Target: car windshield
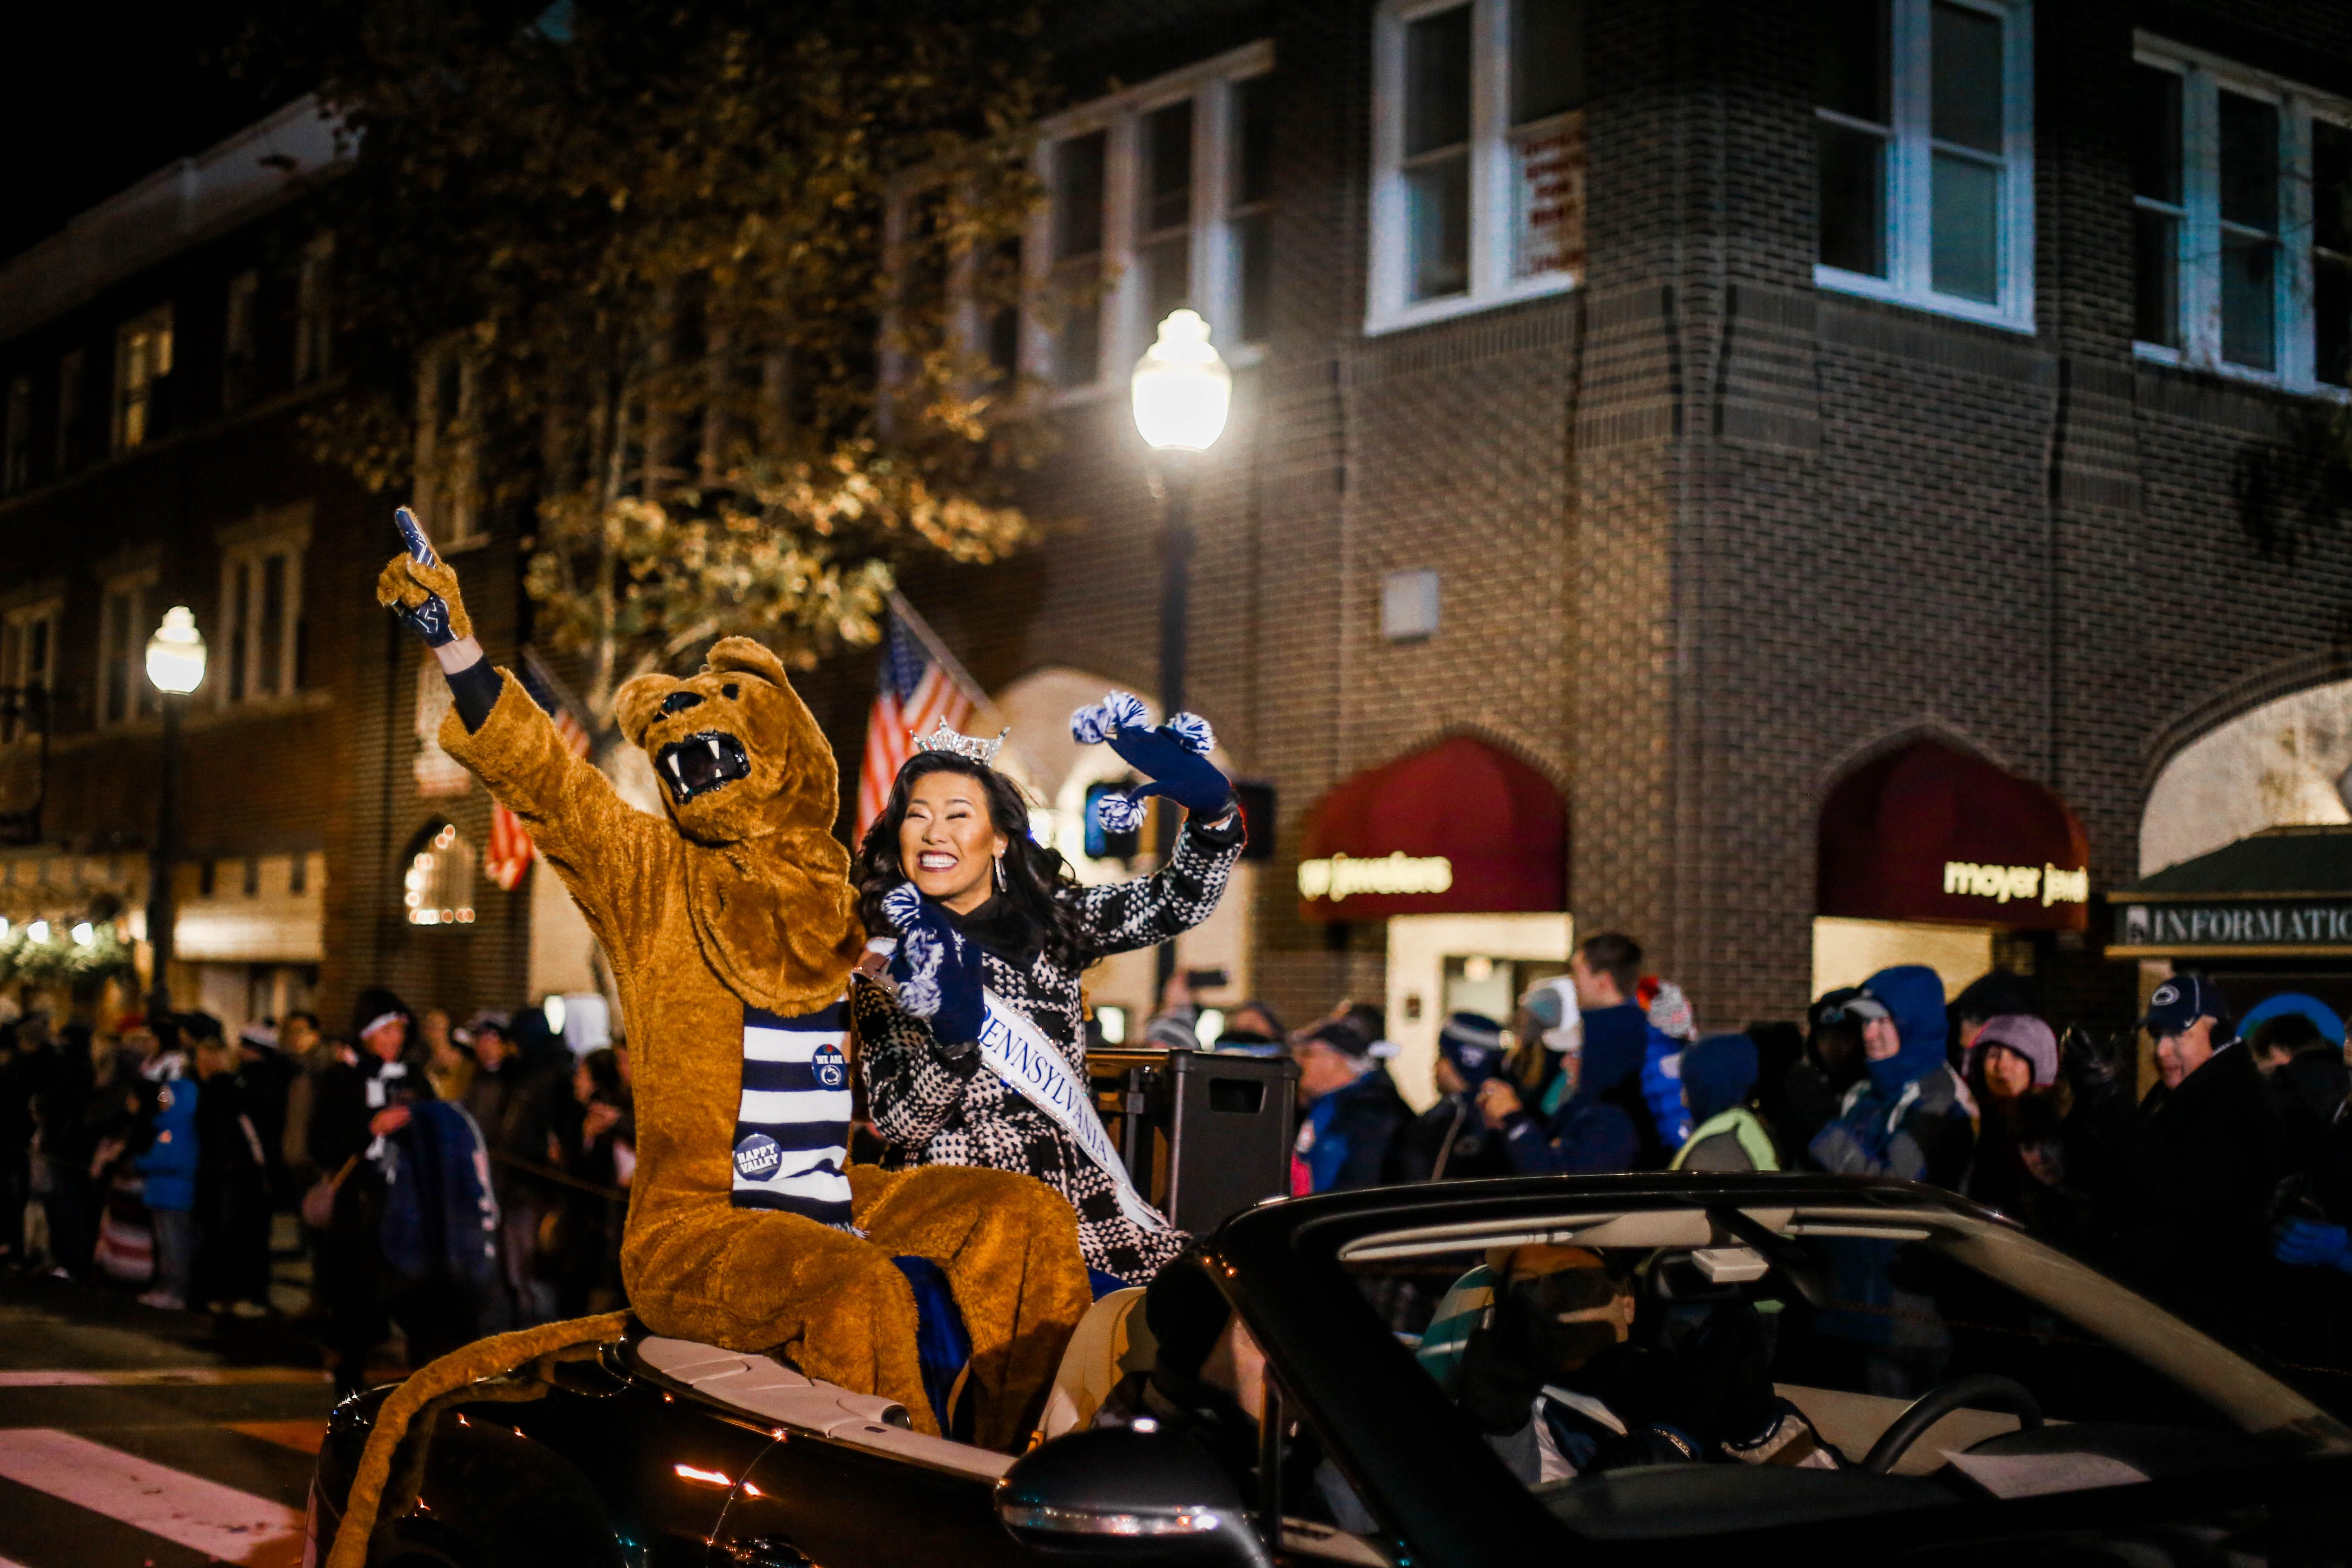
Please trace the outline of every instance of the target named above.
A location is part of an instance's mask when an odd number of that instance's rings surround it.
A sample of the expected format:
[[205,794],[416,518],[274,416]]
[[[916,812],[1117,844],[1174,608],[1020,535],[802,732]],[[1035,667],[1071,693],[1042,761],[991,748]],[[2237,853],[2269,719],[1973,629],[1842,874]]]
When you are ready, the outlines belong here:
[[1743,1200],[1446,1226],[1358,1237],[1339,1254],[1364,1296],[1503,1461],[1570,1528],[1622,1536],[1702,1531],[1732,1518],[1753,1524],[2080,1490],[2352,1450],[2352,1434],[2298,1394],[2091,1270],[2003,1226],[1929,1205],[1763,1207]]

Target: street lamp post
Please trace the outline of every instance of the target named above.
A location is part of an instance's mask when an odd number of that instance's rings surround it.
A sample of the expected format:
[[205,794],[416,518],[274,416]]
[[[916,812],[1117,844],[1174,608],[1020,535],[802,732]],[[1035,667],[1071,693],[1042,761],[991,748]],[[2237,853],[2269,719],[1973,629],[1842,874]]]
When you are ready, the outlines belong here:
[[[1192,514],[1192,491],[1201,458],[1220,437],[1231,407],[1231,374],[1210,340],[1210,324],[1190,309],[1173,311],[1159,324],[1156,342],[1137,363],[1130,384],[1133,416],[1139,431],[1155,453],[1150,477],[1153,492],[1163,503],[1159,685],[1163,718],[1174,715],[1184,704],[1190,567],[1194,545]],[[1156,842],[1162,866],[1172,851],[1176,831],[1175,816],[1162,803]],[[1175,967],[1175,942],[1160,943],[1156,955],[1157,984],[1163,993]]]
[[206,648],[190,609],[184,605],[170,607],[145,648],[146,673],[162,696],[163,755],[157,825],[152,853],[147,922],[152,965],[148,1006],[151,1026],[172,1009],[167,969],[172,956],[174,915],[173,879],[178,854],[178,796],[182,759],[181,720],[186,696],[200,687],[205,671]]

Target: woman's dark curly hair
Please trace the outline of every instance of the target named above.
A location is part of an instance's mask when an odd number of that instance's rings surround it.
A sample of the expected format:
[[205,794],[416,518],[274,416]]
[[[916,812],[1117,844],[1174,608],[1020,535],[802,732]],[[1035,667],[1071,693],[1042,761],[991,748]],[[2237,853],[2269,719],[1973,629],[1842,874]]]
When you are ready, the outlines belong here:
[[917,781],[935,773],[953,773],[975,779],[982,785],[992,827],[1009,841],[1003,862],[1006,885],[995,900],[1003,918],[992,930],[973,932],[989,946],[1038,950],[1066,969],[1081,968],[1090,958],[1082,927],[1065,899],[1079,888],[1063,855],[1030,837],[1028,804],[1011,779],[992,769],[948,752],[920,752],[899,769],[885,808],[866,834],[855,867],[862,918],[870,935],[888,936],[896,934],[881,906],[886,894],[909,879],[902,865],[898,841],[911,791]]

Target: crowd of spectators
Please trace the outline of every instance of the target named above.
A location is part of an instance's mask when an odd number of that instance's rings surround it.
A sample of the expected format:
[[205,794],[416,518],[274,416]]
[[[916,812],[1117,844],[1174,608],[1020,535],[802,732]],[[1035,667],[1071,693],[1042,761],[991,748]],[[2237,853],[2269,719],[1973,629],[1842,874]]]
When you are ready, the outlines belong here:
[[[1254,1003],[1238,1049],[1289,1048],[1301,1074],[1292,1190],[1301,1193],[1433,1179],[1654,1170],[1811,1171],[1922,1181],[1972,1198],[2231,1342],[2289,1365],[2352,1373],[2352,1084],[2341,1026],[2324,1007],[2266,1003],[2242,1036],[2211,980],[2186,973],[2158,985],[2137,1030],[2117,1037],[2056,1027],[2036,1012],[2027,982],[2002,971],[1983,976],[1951,998],[1933,970],[1899,964],[1816,999],[1803,1020],[1700,1036],[1680,988],[1644,973],[1639,943],[1612,932],[1581,942],[1566,973],[1532,985],[1507,1021],[1458,1011],[1442,1020],[1434,1070],[1436,1103],[1414,1114],[1384,1068],[1394,1053],[1378,1008],[1348,1005],[1287,1036]],[[1192,1015],[1180,1001],[1151,1026],[1162,1040],[1189,1030]],[[2140,1034],[2149,1041],[2157,1082],[2139,1092]]]
[[[620,1047],[573,1052],[537,1008],[478,1014],[461,1027],[440,1007],[415,1013],[390,991],[362,993],[347,1033],[329,1037],[306,1010],[241,1028],[234,1041],[204,1012],[129,1018],[104,1033],[34,1013],[0,1024],[0,1264],[134,1291],[147,1307],[255,1320],[291,1314],[316,1331],[341,1386],[360,1386],[372,1356],[397,1323],[413,1365],[482,1334],[618,1305],[618,1237],[635,1163],[628,1057]],[[297,1241],[310,1266],[273,1292],[273,1244],[288,1252]]]

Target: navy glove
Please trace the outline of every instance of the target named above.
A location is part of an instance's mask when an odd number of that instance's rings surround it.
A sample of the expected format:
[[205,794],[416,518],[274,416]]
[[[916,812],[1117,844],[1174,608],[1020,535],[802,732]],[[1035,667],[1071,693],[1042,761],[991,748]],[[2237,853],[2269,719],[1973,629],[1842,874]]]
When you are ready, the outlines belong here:
[[2331,1268],[2352,1274],[2352,1237],[2345,1227],[2301,1219],[2289,1219],[2279,1226],[2273,1235],[2273,1257],[2289,1266]]
[[901,1005],[910,1016],[929,1020],[939,1044],[952,1057],[979,1038],[984,1018],[983,979],[980,949],[959,931],[936,904],[922,896],[911,883],[903,883],[884,898],[884,912],[901,937],[888,966]]
[[1142,702],[1131,694],[1114,691],[1100,704],[1079,709],[1071,717],[1072,734],[1082,745],[1108,742],[1115,752],[1152,781],[1125,795],[1107,793],[1097,801],[1097,815],[1103,826],[1113,832],[1131,832],[1142,824],[1145,798],[1159,794],[1183,806],[1193,819],[1205,822],[1223,816],[1234,800],[1230,780],[1207,759],[1215,739],[1205,719],[1181,711],[1161,727],[1150,728]]

